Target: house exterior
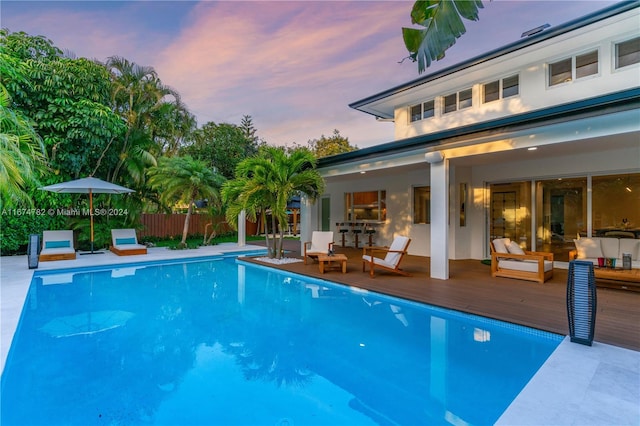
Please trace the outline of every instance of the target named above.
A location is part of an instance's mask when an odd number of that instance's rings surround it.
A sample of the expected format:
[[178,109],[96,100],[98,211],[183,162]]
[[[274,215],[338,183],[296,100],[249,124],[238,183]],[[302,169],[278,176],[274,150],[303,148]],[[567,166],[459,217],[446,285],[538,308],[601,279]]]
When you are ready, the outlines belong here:
[[[302,200],[301,241],[309,241],[312,230],[336,230],[336,243],[341,244],[340,230],[344,230],[347,244],[354,245],[352,230],[376,229],[374,245],[389,245],[396,233],[412,237],[409,253],[429,257],[432,278],[449,278],[448,259],[482,259],[488,257],[490,240],[507,236],[528,250],[553,251],[557,262],[567,261],[576,235],[595,236],[618,230],[640,239],[640,1],[623,2],[557,27],[549,28],[501,48],[352,103],[350,107],[395,124],[395,140],[385,144],[320,159],[319,170],[326,182],[326,192],[315,204]],[[360,233],[360,246],[367,237]]]

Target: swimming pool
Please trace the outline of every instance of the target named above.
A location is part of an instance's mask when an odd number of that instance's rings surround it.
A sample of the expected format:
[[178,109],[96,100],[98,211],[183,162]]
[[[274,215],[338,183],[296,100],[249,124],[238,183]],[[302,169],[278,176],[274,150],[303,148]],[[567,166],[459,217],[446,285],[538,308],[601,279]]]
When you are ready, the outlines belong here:
[[233,257],[49,273],[35,272],[2,377],[2,424],[296,425],[437,424],[493,424],[560,342],[562,336],[407,301],[240,262]]

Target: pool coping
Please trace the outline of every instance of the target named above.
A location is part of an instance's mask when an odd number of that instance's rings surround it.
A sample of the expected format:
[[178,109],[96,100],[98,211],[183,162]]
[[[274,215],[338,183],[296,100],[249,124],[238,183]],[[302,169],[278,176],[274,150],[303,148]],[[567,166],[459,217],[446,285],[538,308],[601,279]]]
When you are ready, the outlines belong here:
[[[640,425],[640,407],[637,403],[640,398],[640,352],[595,342],[592,347],[573,343],[566,337],[497,421],[496,425],[540,425],[544,424],[565,425],[581,424],[586,425]],[[0,371],[3,371],[10,345],[20,317],[30,282],[36,269],[28,269],[27,256],[1,256],[0,261]],[[231,242],[193,250],[170,250],[162,248],[150,248],[144,260],[119,257],[108,252],[101,255],[81,256],[73,260],[40,263],[37,271],[49,271],[87,267],[149,263],[157,261],[212,257],[242,251],[264,250],[264,247],[248,245],[240,246]]]

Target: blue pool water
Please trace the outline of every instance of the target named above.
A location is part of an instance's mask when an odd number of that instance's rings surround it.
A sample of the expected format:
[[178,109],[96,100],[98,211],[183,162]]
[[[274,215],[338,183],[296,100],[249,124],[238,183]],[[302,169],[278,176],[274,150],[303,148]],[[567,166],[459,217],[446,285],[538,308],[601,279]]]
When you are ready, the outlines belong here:
[[1,380],[2,424],[55,425],[384,425],[493,424],[560,342],[559,336],[514,325],[397,299],[248,264],[230,257],[176,263],[131,265],[113,269],[97,269],[35,274]]

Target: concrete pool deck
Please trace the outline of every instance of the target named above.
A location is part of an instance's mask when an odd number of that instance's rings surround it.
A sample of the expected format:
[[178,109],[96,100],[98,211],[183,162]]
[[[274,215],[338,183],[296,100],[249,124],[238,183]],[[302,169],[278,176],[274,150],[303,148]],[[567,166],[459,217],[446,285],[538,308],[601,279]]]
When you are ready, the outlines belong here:
[[[559,346],[495,424],[504,425],[640,425],[640,352],[596,342],[590,347],[572,343],[566,337]],[[0,260],[0,367],[3,371],[9,349],[34,271],[28,269],[26,256],[2,256]],[[49,270],[123,264],[185,258],[204,257],[246,250],[264,250],[263,246],[249,245],[240,247],[232,242],[193,250],[170,250],[163,248],[150,248],[147,255],[119,257],[109,252],[96,255],[79,255],[73,260],[40,263],[38,270]]]

